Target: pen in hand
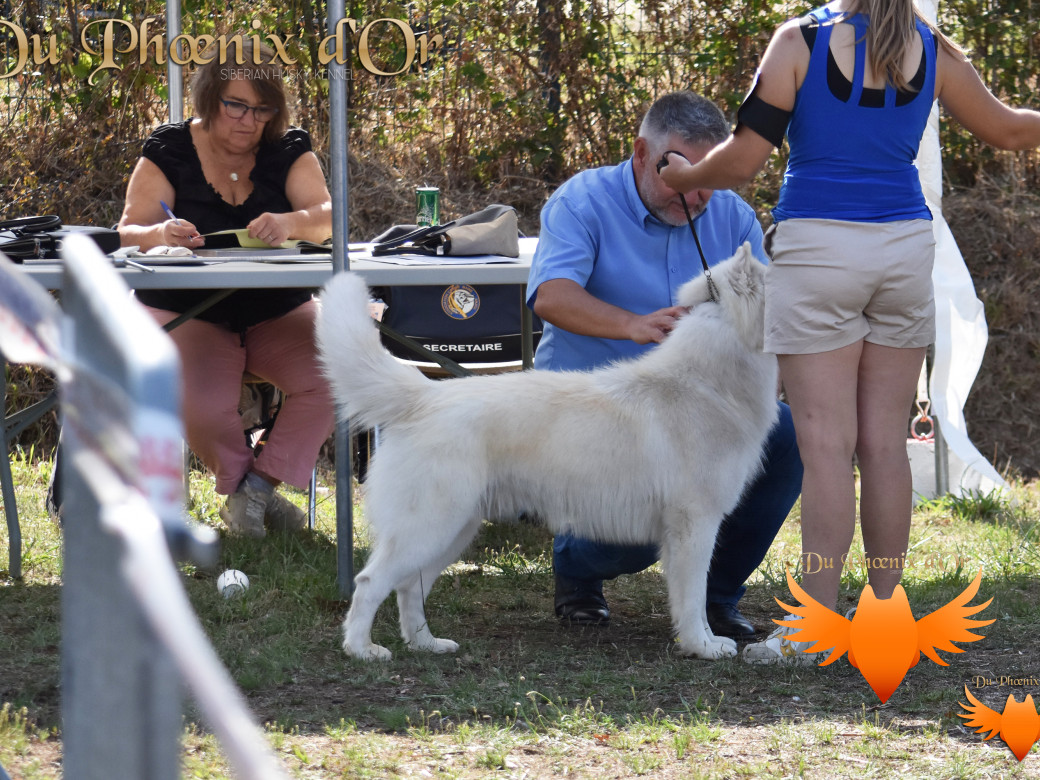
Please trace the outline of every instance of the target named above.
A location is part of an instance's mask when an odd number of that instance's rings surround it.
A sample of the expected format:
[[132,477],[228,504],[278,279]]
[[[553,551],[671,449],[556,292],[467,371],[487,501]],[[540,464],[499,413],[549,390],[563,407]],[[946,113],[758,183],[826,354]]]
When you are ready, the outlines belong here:
[[168,217],[172,220],[179,226],[182,224],[173,213],[169,206],[164,201],[160,200],[160,205],[163,210]]
[[[162,200],[160,200],[160,206],[167,216],[178,226],[183,226],[179,219],[175,216],[169,206]],[[196,235],[188,237],[188,241],[193,241],[200,236],[196,233]]]

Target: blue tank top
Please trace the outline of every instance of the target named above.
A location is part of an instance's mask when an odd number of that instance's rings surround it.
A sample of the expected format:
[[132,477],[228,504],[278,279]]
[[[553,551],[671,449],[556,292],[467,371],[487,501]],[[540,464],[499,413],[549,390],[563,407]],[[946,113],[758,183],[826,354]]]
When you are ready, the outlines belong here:
[[[935,76],[935,42],[929,28],[919,20],[915,23],[924,45],[925,75],[923,87],[908,100],[897,100],[897,90],[890,84],[885,85],[883,106],[868,107],[861,104],[866,60],[865,34],[870,20],[861,13],[848,18],[822,7],[809,14],[820,24],[812,50],[807,74],[798,92],[787,134],[791,151],[777,206],[771,211],[776,222],[792,218],[821,218],[862,222],[884,222],[931,217],[920,184],[918,169],[914,163],[933,103]],[[855,27],[856,36],[854,76],[847,101],[835,96],[828,84],[829,43],[835,22],[847,22]]]

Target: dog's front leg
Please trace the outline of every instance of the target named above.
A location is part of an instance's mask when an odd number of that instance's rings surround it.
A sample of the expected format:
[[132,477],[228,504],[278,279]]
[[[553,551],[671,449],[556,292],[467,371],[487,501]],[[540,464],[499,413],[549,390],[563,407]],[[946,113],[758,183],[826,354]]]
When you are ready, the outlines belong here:
[[708,660],[714,660],[735,656],[737,652],[736,642],[728,637],[717,637],[711,632],[706,619],[706,580],[716,533],[704,533],[705,527],[718,527],[689,517],[683,517],[681,523],[674,525],[662,547],[662,557],[671,613],[680,653]]

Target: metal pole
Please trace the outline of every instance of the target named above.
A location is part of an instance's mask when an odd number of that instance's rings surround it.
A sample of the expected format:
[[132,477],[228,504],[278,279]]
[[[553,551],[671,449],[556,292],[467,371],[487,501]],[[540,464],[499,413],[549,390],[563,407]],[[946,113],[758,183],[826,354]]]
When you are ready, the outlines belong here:
[[520,286],[520,294],[522,346],[522,364],[525,371],[533,367],[534,352],[533,339],[533,314],[526,304],[527,292],[527,285],[525,284]]
[[935,469],[936,479],[936,496],[943,496],[950,492],[949,477],[949,462],[948,449],[937,417],[932,417],[934,437]]
[[[329,124],[333,238],[333,272],[338,273],[349,268],[348,242],[349,238],[348,213],[349,184],[348,179],[349,137],[347,95],[347,82],[349,78],[349,50],[338,53],[329,63]],[[328,5],[328,35],[334,35],[341,19],[345,17],[345,0],[331,0]],[[346,48],[349,41],[341,39],[340,44]],[[339,62],[341,53],[346,62]]]
[[[0,463],[0,485],[8,531],[9,551],[9,575],[15,579],[21,579],[21,536],[12,474],[9,459],[9,441],[7,431],[7,420],[2,420],[4,426],[1,432],[3,447],[3,457]],[[6,407],[6,372],[7,364],[0,353],[0,365],[4,366],[5,376],[0,383],[0,415],[3,415]]]
[[[330,160],[332,187],[333,246],[332,257],[334,274],[349,269],[348,179],[349,137],[347,94],[347,80],[349,76],[349,49],[341,52],[345,61],[339,62],[340,57],[335,57],[329,62],[330,148]],[[352,454],[349,424],[346,420],[338,420],[334,437],[336,469],[337,584],[340,595],[346,598],[352,594],[354,581],[353,558],[353,525]],[[334,35],[341,19],[345,18],[345,0],[331,0],[328,5],[328,34]],[[339,42],[346,50],[348,41],[344,40]]]
[[[933,413],[931,419],[933,436],[935,474],[935,484],[936,496],[940,497],[949,493],[949,455],[948,448],[941,430],[938,416]],[[936,353],[936,346],[933,342],[929,347],[926,356],[925,367],[929,391],[927,396],[931,397],[931,379],[934,368]]]
[[[174,62],[172,58],[168,57],[167,62],[168,90],[169,122],[174,123],[183,121],[183,76],[181,66]],[[166,15],[167,45],[180,34],[180,0],[167,0],[166,7]]]

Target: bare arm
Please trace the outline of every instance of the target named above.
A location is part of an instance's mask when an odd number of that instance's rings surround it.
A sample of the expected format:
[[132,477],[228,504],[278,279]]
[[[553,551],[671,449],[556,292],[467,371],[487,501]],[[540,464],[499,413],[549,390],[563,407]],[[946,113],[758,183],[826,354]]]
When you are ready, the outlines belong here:
[[535,313],[542,319],[566,331],[591,337],[621,340],[630,340],[638,344],[657,343],[663,341],[686,310],[682,307],[669,307],[644,315],[639,315],[603,301],[590,294],[578,283],[568,279],[551,279],[541,284],[538,288],[534,306]]
[[984,84],[972,64],[961,54],[952,52],[940,44],[937,64],[936,95],[945,110],[958,122],[979,139],[998,148],[1008,150],[1024,150],[1040,146],[1040,112],[1009,107],[996,98]]
[[294,211],[280,214],[267,212],[252,220],[247,226],[250,236],[261,239],[272,245],[278,245],[290,238],[303,239],[319,243],[328,238],[332,231],[332,209],[331,198],[317,157],[311,152],[307,152],[297,159],[290,169],[286,183],[286,194]]
[[142,156],[138,162],[129,181],[123,214],[117,226],[122,246],[138,246],[145,250],[158,246],[184,246],[194,248],[201,246],[204,242],[193,224],[184,220],[170,219],[160,204],[165,201],[175,211],[176,202],[174,189],[157,165]]
[[[661,170],[662,178],[669,187],[684,192],[695,188],[714,189],[733,189],[749,182],[767,162],[773,151],[772,143],[746,126],[740,126],[729,138],[710,152],[697,165],[690,165],[677,155],[668,155],[669,165]],[[763,58],[757,79],[756,93],[758,97],[773,106],[788,111],[793,109],[798,88],[804,78],[809,58],[809,51],[799,29],[798,22],[794,20],[781,26],[775,34]]]

